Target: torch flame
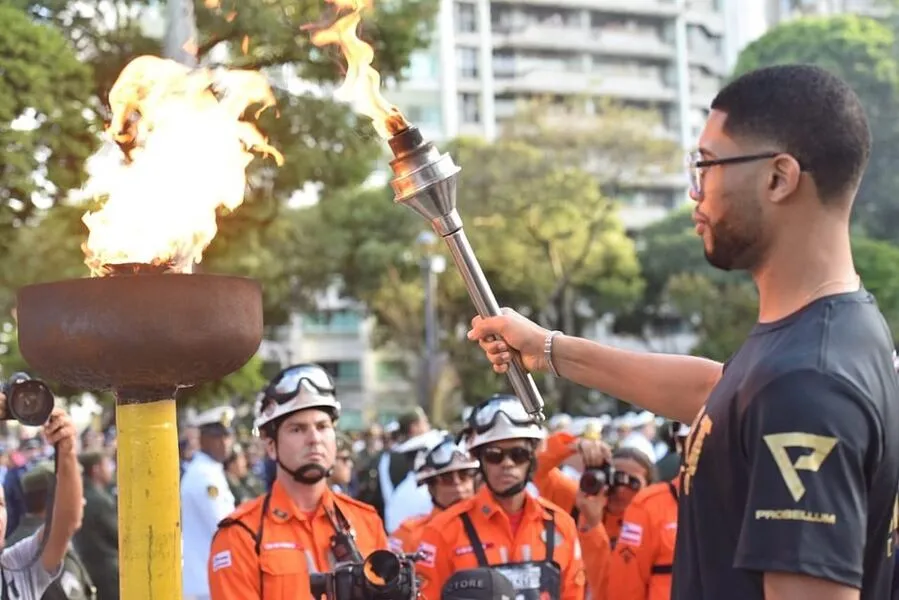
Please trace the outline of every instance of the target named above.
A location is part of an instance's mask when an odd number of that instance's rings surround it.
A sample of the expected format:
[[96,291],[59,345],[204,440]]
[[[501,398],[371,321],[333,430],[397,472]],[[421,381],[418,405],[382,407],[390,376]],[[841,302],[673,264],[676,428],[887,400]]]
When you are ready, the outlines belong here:
[[335,97],[342,101],[351,103],[355,111],[372,119],[373,125],[379,134],[385,138],[395,134],[409,126],[407,121],[397,108],[388,102],[380,92],[380,74],[371,66],[374,58],[373,48],[358,37],[357,32],[363,10],[371,6],[370,0],[329,0],[339,9],[349,9],[350,12],[341,16],[331,25],[315,32],[311,38],[312,43],[319,47],[336,43],[347,60],[347,70],[344,82],[335,92]]
[[254,124],[241,119],[248,107],[261,103],[262,111],[276,103],[270,87],[261,73],[250,71],[214,71],[186,67],[173,61],[145,55],[135,59],[125,67],[109,93],[112,116],[106,133],[118,146],[119,161],[96,172],[89,185],[108,197],[101,208],[82,217],[90,232],[83,248],[92,276],[106,276],[109,265],[128,263],[167,265],[170,271],[189,273],[217,232],[216,212],[219,207],[234,211],[243,201],[246,184],[246,169],[256,154],[271,155],[280,166],[284,157],[266,141]]

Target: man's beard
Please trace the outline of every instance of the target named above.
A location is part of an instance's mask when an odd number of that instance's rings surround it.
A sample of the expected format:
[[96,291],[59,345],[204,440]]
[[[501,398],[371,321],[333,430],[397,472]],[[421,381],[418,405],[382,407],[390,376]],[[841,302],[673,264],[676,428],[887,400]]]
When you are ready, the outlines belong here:
[[727,214],[714,224],[710,223],[706,225],[711,244],[711,251],[704,243],[704,252],[706,260],[714,267],[725,271],[738,270],[753,270],[761,261],[763,242],[761,238],[760,214],[756,214],[743,218],[731,214]]

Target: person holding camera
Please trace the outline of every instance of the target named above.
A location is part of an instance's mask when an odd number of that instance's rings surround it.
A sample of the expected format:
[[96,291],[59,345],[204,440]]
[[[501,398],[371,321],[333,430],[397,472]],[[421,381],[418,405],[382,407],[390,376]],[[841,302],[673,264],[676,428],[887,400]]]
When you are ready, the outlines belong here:
[[277,464],[277,474],[271,489],[267,494],[244,504],[221,522],[213,539],[208,566],[211,600],[292,600],[310,595],[310,575],[329,572],[340,563],[360,563],[375,550],[388,548],[382,521],[374,508],[330,489],[327,478],[336,458],[336,424],[341,409],[331,378],[323,368],[314,364],[300,364],[286,368],[271,381],[260,395],[255,408],[255,426],[265,441],[267,454]]
[[[650,485],[637,494],[624,512],[622,530],[609,565],[608,598],[618,600],[666,600],[670,599],[678,513],[678,500],[680,489],[680,478],[676,476],[671,480]],[[689,425],[673,423],[671,434],[677,452],[681,453],[689,430]]]
[[475,491],[474,478],[480,463],[471,457],[464,445],[456,442],[454,436],[448,434],[441,442],[431,449],[420,452],[416,459],[415,477],[418,484],[427,486],[434,509],[427,515],[405,519],[389,539],[390,549],[399,553],[416,551],[424,528],[436,514],[462,500],[472,497]]
[[493,567],[512,581],[520,600],[538,600],[548,598],[566,600],[583,600],[586,579],[575,521],[556,505],[531,495],[526,490],[535,466],[535,449],[545,434],[526,412],[518,398],[508,395],[498,395],[484,402],[473,411],[470,420],[474,433],[470,446],[472,454],[479,462],[484,484],[472,498],[461,501],[433,517],[424,530],[418,552],[421,558],[416,565],[422,580],[421,594],[425,600],[438,600],[444,584],[455,571],[476,567]]
[[[50,527],[42,526],[33,534],[2,550],[0,554],[0,599],[38,600],[62,572],[63,562],[68,551],[71,539],[81,522],[83,507],[83,494],[82,481],[75,449],[76,429],[68,414],[61,408],[53,408],[42,432],[46,442],[55,447],[56,474],[56,486],[52,512],[48,520]],[[5,529],[8,516],[0,493],[0,529]],[[4,401],[6,395],[0,394]]]

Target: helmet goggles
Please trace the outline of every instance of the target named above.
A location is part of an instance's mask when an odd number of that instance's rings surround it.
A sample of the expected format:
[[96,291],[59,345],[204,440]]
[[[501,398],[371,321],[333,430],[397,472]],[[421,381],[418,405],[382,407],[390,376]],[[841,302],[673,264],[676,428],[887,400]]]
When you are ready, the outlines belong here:
[[472,413],[469,423],[472,429],[478,434],[482,434],[492,429],[501,415],[512,424],[523,427],[536,424],[533,419],[526,411],[520,401],[515,396],[497,396],[485,402]]
[[320,396],[335,396],[336,392],[334,384],[327,372],[320,368],[313,367],[309,365],[298,365],[284,370],[269,385],[265,390],[265,396],[273,400],[278,404],[283,404],[301,395],[305,392]]

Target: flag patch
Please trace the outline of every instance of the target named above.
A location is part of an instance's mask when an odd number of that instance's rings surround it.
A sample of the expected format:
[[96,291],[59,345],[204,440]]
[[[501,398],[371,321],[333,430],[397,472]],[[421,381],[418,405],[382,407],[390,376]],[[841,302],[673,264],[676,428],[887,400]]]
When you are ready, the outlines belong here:
[[625,522],[622,526],[621,531],[617,542],[637,546],[641,545],[643,531],[642,526],[629,522]]
[[417,551],[420,557],[419,562],[424,566],[432,568],[435,566],[436,552],[436,547],[431,544],[422,542]]

